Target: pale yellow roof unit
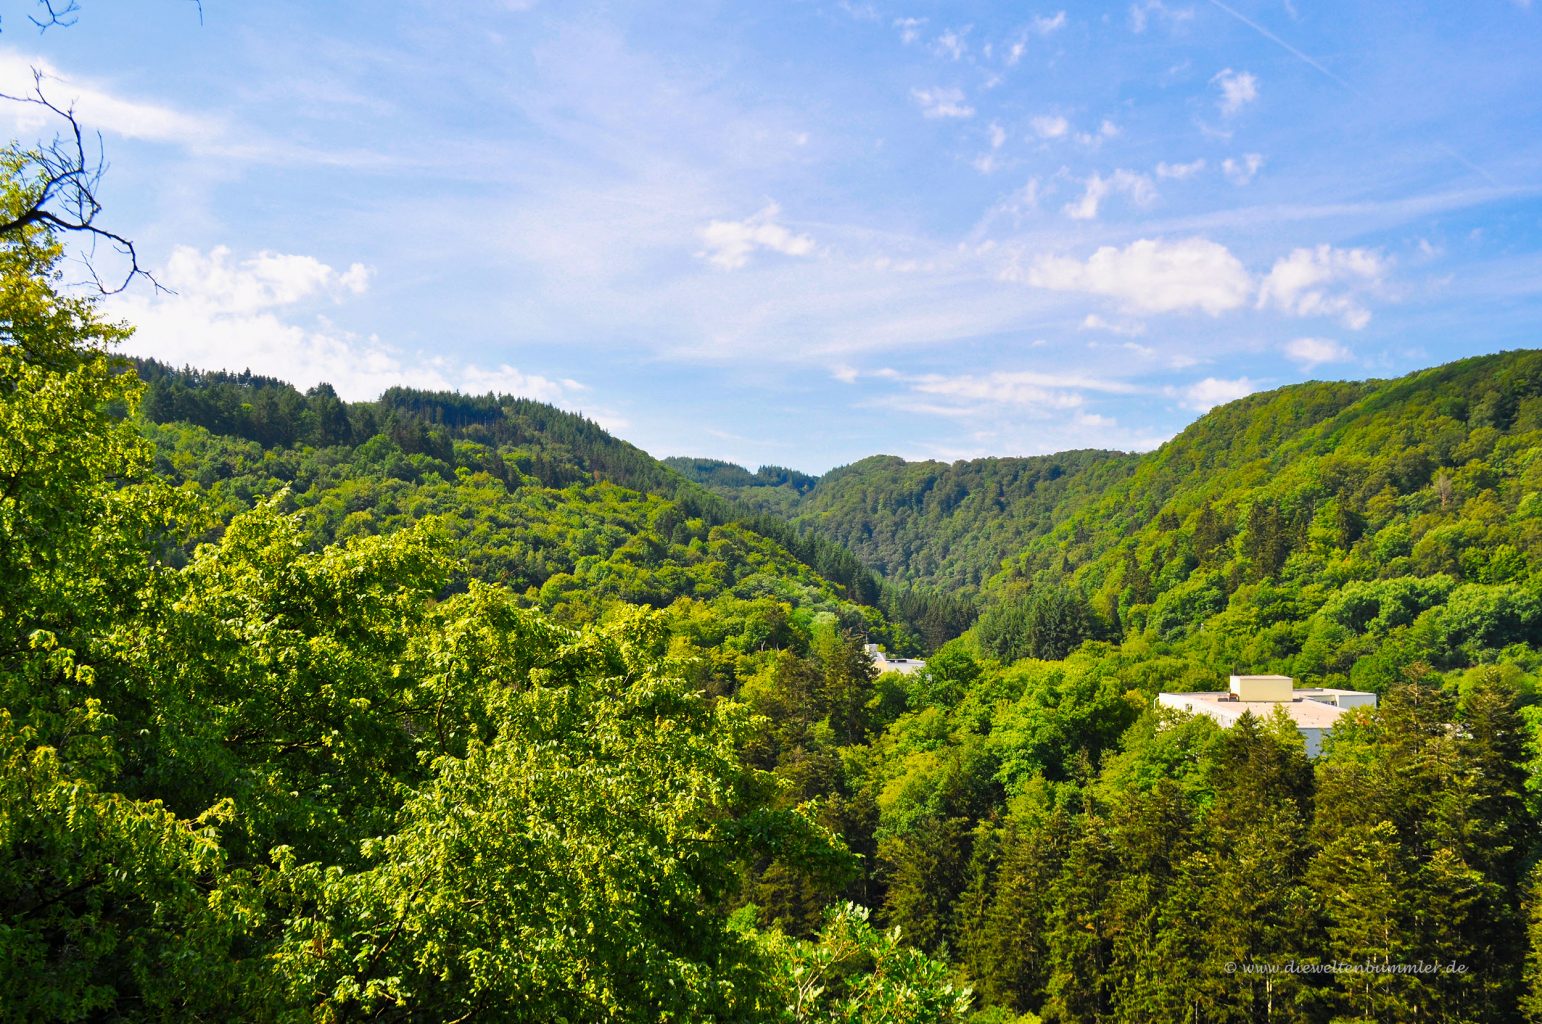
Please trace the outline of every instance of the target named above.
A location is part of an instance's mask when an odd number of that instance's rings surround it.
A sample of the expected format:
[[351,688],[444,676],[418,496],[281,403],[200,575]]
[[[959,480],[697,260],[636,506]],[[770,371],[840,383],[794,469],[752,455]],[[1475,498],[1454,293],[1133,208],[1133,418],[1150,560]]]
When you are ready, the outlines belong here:
[[1230,680],[1230,691],[1236,700],[1243,702],[1289,702],[1293,700],[1294,692],[1294,681],[1292,677],[1280,675],[1231,675]]

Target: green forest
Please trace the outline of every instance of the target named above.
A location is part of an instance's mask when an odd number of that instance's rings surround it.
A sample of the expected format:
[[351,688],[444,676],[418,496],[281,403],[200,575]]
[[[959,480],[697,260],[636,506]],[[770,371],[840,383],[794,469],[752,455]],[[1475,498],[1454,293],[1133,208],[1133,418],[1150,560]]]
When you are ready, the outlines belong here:
[[[581,417],[524,398],[393,389],[367,403],[269,378],[125,359],[116,348],[132,329],[59,282],[63,245],[43,222],[0,237],[0,1021],[284,1021],[1253,1022],[1542,1022],[1542,351],[1473,358],[1394,380],[1295,385],[1223,405],[1150,454],[1090,451],[940,464],[877,456],[822,475],[648,455]],[[1224,689],[1229,673],[1271,673],[1378,693],[1379,706],[1346,714],[1316,759],[1287,718],[1246,716],[1233,728],[1154,706],[1157,692]],[[10,152],[0,202],[8,222],[36,199],[27,155]],[[918,674],[878,673],[867,644],[927,659]]]

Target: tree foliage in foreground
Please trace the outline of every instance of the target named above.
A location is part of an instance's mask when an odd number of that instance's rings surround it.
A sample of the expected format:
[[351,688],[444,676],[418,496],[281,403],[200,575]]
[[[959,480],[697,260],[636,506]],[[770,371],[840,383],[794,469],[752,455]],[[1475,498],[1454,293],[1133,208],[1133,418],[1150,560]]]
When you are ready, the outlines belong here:
[[[779,781],[741,758],[750,713],[694,684],[695,664],[674,659],[658,611],[634,610],[577,631],[550,622],[503,588],[469,582],[450,595],[445,527],[427,516],[414,527],[318,547],[304,519],[267,500],[224,523],[217,540],[184,552],[206,526],[204,503],[145,474],[152,453],[129,419],[141,388],[108,354],[123,329],[99,321],[92,303],[53,291],[59,247],[45,231],[33,228],[0,242],[0,983],[0,1020],[697,1020],[956,1019],[965,1001],[934,963],[914,953],[848,957],[850,929],[823,941],[793,941],[729,915],[747,863],[770,856],[803,870],[839,870],[850,855],[805,809],[782,800]],[[847,983],[828,997],[799,988],[796,971],[829,944]],[[27,183],[10,176],[0,197],[9,210],[25,206]]]

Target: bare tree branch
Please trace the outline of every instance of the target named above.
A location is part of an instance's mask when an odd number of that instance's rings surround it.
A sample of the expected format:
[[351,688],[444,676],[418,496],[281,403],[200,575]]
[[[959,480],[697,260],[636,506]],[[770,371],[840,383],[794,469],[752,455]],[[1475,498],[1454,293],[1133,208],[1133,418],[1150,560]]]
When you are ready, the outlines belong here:
[[[84,262],[96,287],[104,294],[116,294],[126,289],[136,277],[144,277],[159,291],[166,291],[152,275],[140,265],[134,242],[95,223],[102,208],[96,196],[106,166],[100,134],[96,136],[94,147],[89,147],[72,107],[62,108],[49,101],[44,92],[45,74],[34,68],[34,91],[29,95],[18,96],[0,93],[0,99],[42,107],[63,121],[63,128],[50,142],[39,147],[30,157],[36,176],[25,207],[0,221],[0,238],[23,233],[28,226],[39,225],[86,236],[87,242]],[[127,269],[120,281],[116,274],[104,281],[95,263],[98,246],[108,246],[126,261]],[[68,7],[58,7],[56,17],[69,14],[75,0],[68,0]],[[52,14],[57,8],[47,0],[41,0]]]
[[[43,9],[40,13],[29,15],[29,19],[42,33],[53,27],[70,27],[77,23],[80,11],[79,0],[36,0],[37,5]],[[204,13],[201,0],[188,0],[196,7],[200,25],[204,24]]]
[[74,25],[78,19],[79,6],[77,0],[42,0],[36,0],[46,13],[46,18],[30,14],[29,19],[39,27],[40,33],[51,27],[68,27]]

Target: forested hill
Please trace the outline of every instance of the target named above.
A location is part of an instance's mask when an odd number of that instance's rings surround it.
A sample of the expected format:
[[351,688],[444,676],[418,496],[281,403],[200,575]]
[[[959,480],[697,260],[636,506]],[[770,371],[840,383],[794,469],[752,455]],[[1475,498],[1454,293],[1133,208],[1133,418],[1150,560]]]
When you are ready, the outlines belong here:
[[821,478],[787,468],[771,465],[760,466],[754,474],[734,463],[706,458],[670,457],[663,460],[664,464],[700,484],[745,506],[791,518],[795,515],[802,500],[818,483]]
[[1086,450],[1031,457],[987,458],[954,462],[909,462],[893,456],[873,456],[815,478],[777,467],[763,467],[753,475],[741,467],[706,459],[671,459],[668,464],[713,490],[750,505],[783,513],[805,532],[840,543],[885,578],[952,591],[972,590],[1001,569],[1003,561],[1129,476],[1139,457],[1117,452]]
[[[273,448],[356,446],[383,435],[409,456],[422,454],[447,462],[454,460],[457,441],[503,451],[507,464],[551,487],[602,479],[633,490],[659,494],[675,494],[684,480],[645,452],[612,435],[591,420],[538,401],[510,396],[472,395],[392,387],[375,402],[343,402],[326,383],[301,392],[285,381],[250,373],[207,372],[140,359],[133,364],[147,387],[141,408],[146,418],[156,423],[183,422]],[[507,472],[490,463],[486,468],[502,477]]]
[[1412,662],[1441,667],[1490,660],[1510,644],[1535,644],[1542,626],[1537,577],[1542,551],[1542,352],[1522,351],[1469,359],[1387,381],[1301,384],[1251,396],[1216,410],[1140,461],[1129,476],[1023,549],[986,597],[995,607],[980,624],[986,646],[1008,656],[1033,649],[1025,607],[1052,592],[1060,605],[1086,600],[1088,635],[1134,636],[1191,647],[1219,667],[1245,667],[1380,688]]
[[293,503],[309,512],[317,544],[368,533],[388,533],[427,516],[440,516],[456,533],[464,576],[505,583],[548,610],[591,615],[596,597],[663,606],[681,597],[770,597],[809,612],[839,609],[847,625],[908,652],[936,645],[966,629],[973,617],[969,604],[889,586],[838,543],[794,530],[785,520],[714,494],[585,418],[533,400],[391,388],[377,402],[343,402],[327,384],[302,393],[283,381],[246,373],[208,373],[140,360],[135,368],[147,385],[141,407],[164,479],[197,482],[216,502],[211,521],[222,522],[260,497],[288,488]]
[[983,650],[1009,661],[1022,656],[1062,657],[1084,639],[1143,639],[1187,648],[1219,669],[1271,670],[1380,689],[1412,662],[1451,667],[1480,661],[1511,644],[1535,642],[1542,627],[1542,596],[1531,583],[1542,558],[1542,352],[1521,351],[1469,359],[1391,380],[1300,384],[1253,395],[1214,410],[1156,451],[1139,456],[1097,452],[939,464],[873,456],[813,481],[774,467],[757,473],[705,460],[676,460],[673,465],[720,492],[784,511],[803,531],[842,543],[882,575],[957,591],[983,585],[977,640]]

